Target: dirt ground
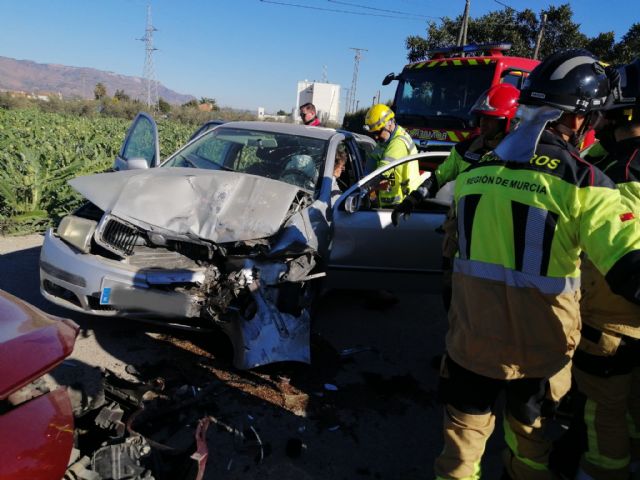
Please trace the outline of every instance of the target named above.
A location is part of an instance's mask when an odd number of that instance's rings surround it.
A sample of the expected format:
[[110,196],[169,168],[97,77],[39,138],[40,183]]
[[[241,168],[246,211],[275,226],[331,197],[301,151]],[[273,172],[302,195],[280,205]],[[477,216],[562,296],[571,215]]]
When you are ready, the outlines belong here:
[[[167,390],[181,394],[207,392],[206,401],[185,401],[193,408],[157,410],[163,414],[139,426],[160,431],[162,442],[191,445],[198,418],[209,417],[213,420],[205,436],[209,450],[205,479],[424,479],[433,478],[433,461],[440,450],[442,409],[436,398],[437,371],[431,366],[433,356],[442,352],[447,321],[438,295],[398,294],[399,302],[385,309],[371,308],[370,294],[356,291],[333,291],[324,296],[313,325],[312,364],[278,364],[243,372],[232,368],[230,344],[221,335],[178,331],[167,327],[123,319],[91,317],[62,309],[43,300],[38,291],[38,258],[42,237],[34,235],[25,237],[0,237],[0,287],[52,314],[69,317],[82,327],[73,355],[51,375],[59,383],[68,385],[88,372],[110,369],[119,377],[142,384],[162,381]],[[501,468],[498,454],[502,447],[499,426],[485,456],[484,468],[485,478],[498,478]]]

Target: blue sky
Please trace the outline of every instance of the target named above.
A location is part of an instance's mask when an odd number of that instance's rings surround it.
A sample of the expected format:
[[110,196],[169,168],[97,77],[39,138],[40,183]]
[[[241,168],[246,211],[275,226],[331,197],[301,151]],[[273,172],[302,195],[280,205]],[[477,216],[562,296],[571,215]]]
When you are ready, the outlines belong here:
[[[325,69],[329,81],[348,89],[352,83],[355,47],[364,49],[360,63],[357,96],[361,106],[369,103],[379,89],[383,101],[392,97],[394,85],[382,87],[380,82],[387,73],[400,70],[406,62],[405,38],[410,35],[424,35],[427,20],[445,16],[454,17],[463,11],[465,0],[275,0],[271,3],[257,0],[36,0],[0,0],[0,56],[50,63],[97,68],[126,75],[142,76],[145,55],[143,42],[135,40],[144,36],[147,4],[151,3],[153,23],[158,30],[154,35],[154,44],[159,49],[154,55],[156,77],[166,86],[181,93],[215,98],[221,106],[252,109],[262,106],[270,113],[280,109],[288,111],[295,105],[296,82],[305,79],[322,81]],[[614,31],[618,41],[634,22],[640,22],[640,9],[636,0],[612,0],[605,9],[601,0],[573,0],[574,22],[581,24],[582,33],[591,36],[603,31]],[[533,0],[500,0],[516,9],[530,8],[537,12],[551,5],[561,5],[567,1]],[[503,8],[496,0],[471,0],[471,16],[476,17]],[[411,13],[411,16],[387,13],[377,9]],[[343,13],[347,11],[361,12],[361,15]]]

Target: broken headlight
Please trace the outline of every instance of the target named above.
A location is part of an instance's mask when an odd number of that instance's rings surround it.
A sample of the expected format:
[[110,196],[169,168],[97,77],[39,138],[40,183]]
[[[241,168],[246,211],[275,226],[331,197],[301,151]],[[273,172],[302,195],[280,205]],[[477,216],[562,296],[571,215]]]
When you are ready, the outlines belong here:
[[89,253],[91,244],[91,240],[95,231],[97,224],[95,221],[75,216],[76,215],[66,215],[61,221],[57,229],[57,233],[60,238],[81,251],[85,253]]

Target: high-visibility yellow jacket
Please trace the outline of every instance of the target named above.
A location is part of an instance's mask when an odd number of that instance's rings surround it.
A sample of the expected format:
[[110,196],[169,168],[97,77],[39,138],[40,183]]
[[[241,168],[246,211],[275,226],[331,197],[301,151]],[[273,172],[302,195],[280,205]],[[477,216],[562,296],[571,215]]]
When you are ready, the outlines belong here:
[[445,160],[435,171],[435,176],[439,187],[443,186],[447,183],[456,179],[458,175],[472,164],[478,162],[481,158],[489,149],[484,146],[484,139],[482,135],[477,135],[460,142],[454,146],[449,155]]
[[[378,191],[378,196],[381,206],[386,207],[392,206],[400,203],[408,193],[412,191],[418,187],[420,183],[420,174],[418,161],[415,160],[402,165],[389,171],[384,175],[389,182],[389,189]],[[379,168],[395,160],[418,153],[418,151],[412,139],[404,129],[398,125],[392,134],[389,140],[383,144],[379,144],[372,154],[372,157],[376,164],[375,168]]]
[[497,379],[544,378],[560,371],[570,360],[580,340],[579,291],[580,281],[579,256],[584,249],[615,291],[637,302],[640,289],[640,223],[631,220],[614,183],[600,171],[580,158],[577,150],[549,130],[543,132],[536,152],[528,163],[503,161],[489,153],[458,176],[455,191],[458,222],[458,254],[454,262],[453,291],[447,338],[447,351],[454,361],[473,372]]
[[475,135],[460,142],[455,145],[446,159],[438,166],[433,175],[426,179],[415,191],[424,198],[434,197],[437,191],[447,183],[455,180],[460,173],[465,170],[473,163],[476,163],[491,149],[485,145],[484,136],[480,135]]
[[[461,172],[466,170],[469,166],[478,162],[482,157],[486,153],[491,149],[485,145],[484,135],[477,135],[457,143],[452,149],[449,155],[442,164],[438,166],[434,173],[435,183],[429,182],[434,178],[431,177],[418,188],[418,192],[425,198],[431,196],[435,196],[437,190],[450,181],[454,181]],[[443,258],[452,259],[457,251],[457,230],[455,212],[455,208],[451,208],[447,214],[447,217],[442,227],[444,231],[443,244]],[[450,285],[449,276],[451,270],[447,268],[445,272],[447,286]]]
[[[584,260],[582,267],[582,289],[581,314],[584,323],[601,331],[615,335],[623,335],[635,338],[640,338],[640,306],[630,302],[621,296],[612,293],[604,278],[593,265],[590,260]],[[607,158],[605,173],[616,183],[623,197],[624,201],[628,202],[629,208],[635,215],[635,222],[640,221],[640,138],[632,138],[618,143],[614,151],[610,152]],[[588,350],[594,348],[606,348],[606,344],[598,346],[586,342],[583,347]],[[589,351],[593,354],[602,354],[608,352],[598,351]],[[612,345],[614,350],[618,346]]]

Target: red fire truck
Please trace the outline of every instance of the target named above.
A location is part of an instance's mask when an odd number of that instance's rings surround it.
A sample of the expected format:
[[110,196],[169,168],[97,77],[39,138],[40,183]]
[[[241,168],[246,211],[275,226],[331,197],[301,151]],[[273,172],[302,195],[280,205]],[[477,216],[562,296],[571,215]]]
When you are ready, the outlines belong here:
[[507,56],[503,53],[510,49],[510,44],[465,45],[464,46],[448,47],[430,51],[428,59],[406,65],[400,74],[390,73],[383,81],[384,86],[395,80],[399,81],[392,106],[399,124],[406,128],[421,151],[448,150],[456,143],[466,138],[473,133],[476,127],[470,109],[481,94],[493,85],[506,81],[521,89],[523,80],[540,61],[526,58]]

